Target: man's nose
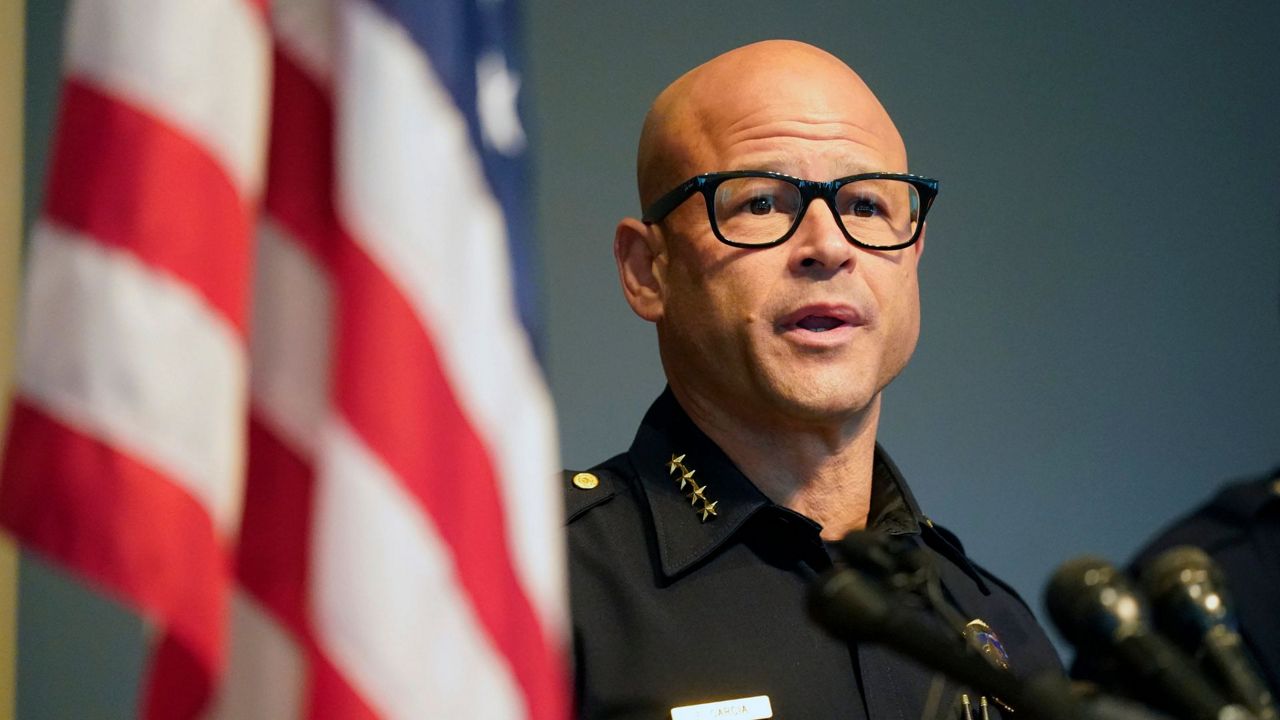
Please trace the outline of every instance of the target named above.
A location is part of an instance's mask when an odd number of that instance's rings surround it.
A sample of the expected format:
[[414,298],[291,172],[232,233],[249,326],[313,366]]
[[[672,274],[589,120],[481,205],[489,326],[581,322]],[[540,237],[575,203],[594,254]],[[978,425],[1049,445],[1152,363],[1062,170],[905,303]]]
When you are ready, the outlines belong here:
[[853,268],[856,262],[857,248],[846,238],[830,206],[820,199],[815,199],[808,207],[795,234],[786,244],[791,246],[793,263],[798,271],[809,272],[824,270],[830,272]]

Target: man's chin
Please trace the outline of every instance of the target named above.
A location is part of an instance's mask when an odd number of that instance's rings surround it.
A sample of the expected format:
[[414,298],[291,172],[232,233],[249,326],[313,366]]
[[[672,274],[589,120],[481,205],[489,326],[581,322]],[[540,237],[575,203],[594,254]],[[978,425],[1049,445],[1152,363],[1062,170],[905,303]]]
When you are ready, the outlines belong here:
[[835,427],[865,418],[870,411],[878,407],[879,392],[870,388],[860,389],[846,385],[833,387],[827,384],[818,383],[795,387],[784,388],[775,395],[774,407],[780,418],[786,418],[797,424],[803,425]]

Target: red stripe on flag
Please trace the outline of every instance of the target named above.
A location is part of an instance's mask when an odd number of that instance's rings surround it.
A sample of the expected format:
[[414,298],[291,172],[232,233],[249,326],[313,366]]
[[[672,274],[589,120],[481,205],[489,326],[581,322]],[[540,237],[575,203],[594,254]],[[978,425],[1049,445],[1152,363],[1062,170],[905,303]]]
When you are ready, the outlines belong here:
[[126,249],[148,265],[163,270],[195,288],[243,334],[246,320],[252,209],[240,196],[227,173],[205,148],[158,119],[73,77],[65,82],[44,214],[102,243]]
[[313,469],[255,417],[251,417],[249,425],[248,466],[243,517],[236,571],[241,584],[257,598],[298,637],[305,637],[308,632],[306,613],[308,579],[308,557],[311,527],[313,490]]
[[199,660],[191,655],[181,641],[171,634],[166,634],[152,652],[141,705],[145,718],[157,720],[187,720],[199,717],[211,696],[212,677]]
[[459,580],[490,639],[509,664],[535,718],[567,717],[565,682],[557,670],[563,665],[518,581],[508,549],[502,502],[491,457],[457,400],[429,336],[405,298],[375,263],[357,246],[344,246],[337,274],[341,293],[335,393],[338,405],[359,436],[391,467],[423,508],[451,550]]
[[268,158],[268,184],[264,201],[269,213],[288,228],[292,236],[320,262],[328,261],[340,232],[332,201],[333,175],[333,137],[332,106],[325,91],[277,46],[274,56],[274,68],[270,147]]
[[308,679],[303,717],[315,720],[378,720],[376,715],[357,692],[334,667],[315,641],[309,614],[309,559],[313,505],[314,471],[307,461],[280,441],[279,437],[257,417],[250,417],[249,466],[241,541],[237,558],[237,574],[242,586],[262,603],[277,621],[283,624],[304,648]]
[[[225,611],[231,579],[229,556],[215,539],[215,531],[205,508],[166,476],[120,450],[68,426],[19,398],[14,403],[5,463],[0,478],[0,523],[33,549],[61,563],[159,622],[166,629],[165,651],[185,672],[182,684],[153,685],[147,718],[190,717],[160,713],[161,709],[201,706],[209,691],[209,680],[224,666]],[[157,654],[153,666],[164,665]]]
[[[304,647],[308,678],[303,717],[312,720],[379,720],[377,715],[316,643],[309,606],[311,525],[313,515],[314,468],[256,416],[250,422],[248,478],[238,571],[242,585],[297,637]],[[277,44],[274,50],[271,141],[268,153],[268,180],[264,201],[265,210],[288,231],[289,238],[326,268],[342,235],[332,204],[332,107],[327,95]],[[327,346],[313,351],[329,353]]]
[[313,646],[310,655],[311,686],[304,717],[308,720],[379,720],[379,715],[368,705],[348,682],[345,677],[318,648]]

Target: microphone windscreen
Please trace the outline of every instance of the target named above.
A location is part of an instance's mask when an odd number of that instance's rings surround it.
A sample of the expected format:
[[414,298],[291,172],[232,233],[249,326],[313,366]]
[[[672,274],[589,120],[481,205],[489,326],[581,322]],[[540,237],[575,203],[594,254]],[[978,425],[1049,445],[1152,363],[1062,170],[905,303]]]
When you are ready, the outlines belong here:
[[1141,580],[1147,595],[1151,600],[1157,623],[1182,644],[1194,647],[1202,636],[1217,625],[1233,630],[1237,628],[1222,573],[1208,555],[1202,549],[1192,546],[1178,546],[1164,552],[1141,570]]
[[1051,618],[1063,635],[1075,645],[1093,646],[1110,644],[1115,638],[1139,632],[1146,623],[1146,608],[1141,598],[1132,588],[1125,577],[1105,559],[1095,556],[1084,556],[1064,562],[1051,577],[1045,593],[1046,603]]
[[1270,691],[1258,670],[1240,635],[1232,604],[1226,589],[1224,575],[1207,553],[1193,546],[1178,546],[1165,551],[1142,570],[1142,582],[1151,601],[1157,626],[1185,649],[1200,659],[1201,664],[1226,690],[1228,696],[1250,708],[1262,720],[1276,720],[1280,715]]
[[1046,590],[1046,602],[1052,619],[1062,632],[1083,654],[1110,659],[1122,669],[1131,693],[1147,701],[1157,702],[1183,716],[1197,720],[1221,720],[1225,715],[1239,714],[1243,709],[1229,704],[1180,650],[1153,630],[1148,622],[1145,600],[1122,573],[1104,559],[1088,556],[1066,562],[1054,573]]

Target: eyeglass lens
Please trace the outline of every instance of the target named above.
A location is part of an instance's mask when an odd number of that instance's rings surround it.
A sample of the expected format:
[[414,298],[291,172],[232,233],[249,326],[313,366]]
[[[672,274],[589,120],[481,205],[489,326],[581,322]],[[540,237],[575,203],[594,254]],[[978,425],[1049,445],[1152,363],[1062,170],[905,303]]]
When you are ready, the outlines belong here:
[[[769,244],[777,241],[788,233],[796,223],[803,204],[802,193],[796,185],[777,178],[747,177],[726,179],[715,191],[714,216],[719,231],[726,240],[742,244]],[[920,202],[917,189],[907,181],[891,179],[866,179],[850,182],[840,187],[834,199],[838,217],[847,232],[863,244],[879,247],[892,247],[909,241],[915,233]]]

